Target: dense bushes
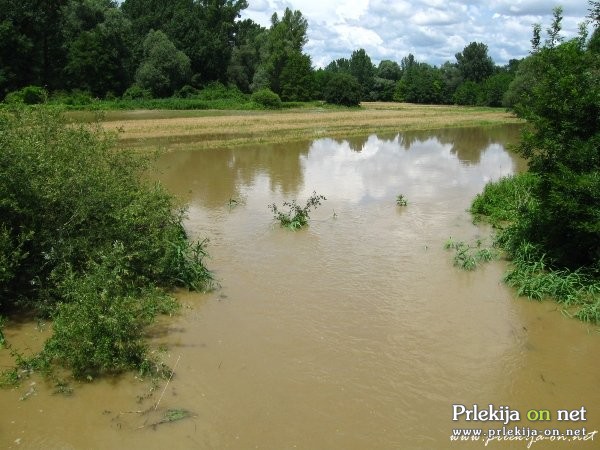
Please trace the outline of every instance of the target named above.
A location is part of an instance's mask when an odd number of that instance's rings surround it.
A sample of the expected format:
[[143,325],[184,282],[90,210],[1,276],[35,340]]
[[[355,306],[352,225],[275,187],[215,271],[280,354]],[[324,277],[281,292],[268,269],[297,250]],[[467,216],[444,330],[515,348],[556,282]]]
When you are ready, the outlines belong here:
[[[0,312],[26,308],[54,317],[55,332],[43,355],[46,359],[63,361],[78,374],[140,366],[144,358],[140,332],[166,298],[155,289],[180,286],[201,290],[209,286],[211,276],[202,263],[204,255],[203,243],[189,243],[182,225],[183,211],[177,208],[171,196],[159,185],[149,185],[141,180],[141,171],[147,167],[147,160],[115,146],[115,138],[98,128],[67,126],[59,113],[39,107],[0,111],[0,216]],[[99,354],[89,353],[93,346]]]
[[[567,42],[561,42],[560,33],[562,10],[556,7],[553,22],[544,45],[540,46],[540,25],[534,28],[533,51],[515,80],[516,84],[510,93],[518,116],[529,121],[517,149],[529,162],[530,174],[489,184],[473,204],[472,211],[489,218],[500,230],[497,241],[513,261],[513,267],[505,279],[521,293],[534,298],[552,297],[568,306],[579,305],[578,316],[585,320],[600,323],[600,120],[598,99],[600,95],[600,53],[586,41],[586,33]],[[600,17],[592,16],[597,33]],[[598,10],[599,2],[591,2]]]
[[27,86],[19,90],[12,92],[6,96],[5,101],[7,103],[23,103],[29,105],[42,104],[47,98],[47,92],[42,88],[38,86]]
[[324,99],[327,103],[348,106],[359,106],[361,99],[361,87],[356,78],[350,74],[342,73],[335,73],[329,80],[323,94],[324,94]]
[[282,103],[280,97],[275,93],[269,89],[262,89],[252,93],[251,100],[255,103],[265,108],[276,109],[281,107]]

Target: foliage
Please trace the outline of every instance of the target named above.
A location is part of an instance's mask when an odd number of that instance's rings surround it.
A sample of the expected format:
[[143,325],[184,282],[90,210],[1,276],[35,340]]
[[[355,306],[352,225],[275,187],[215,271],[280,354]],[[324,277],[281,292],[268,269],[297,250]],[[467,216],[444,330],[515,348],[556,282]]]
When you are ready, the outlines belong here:
[[377,77],[396,82],[401,78],[402,74],[402,70],[398,63],[394,61],[388,60],[381,60],[377,68],[376,73]]
[[91,92],[94,96],[103,97],[110,91],[120,96],[130,84],[132,76],[132,61],[133,39],[131,23],[112,2],[86,0],[86,1],[69,1],[63,11],[63,27],[66,38],[66,64],[64,68],[64,74],[67,81],[67,86],[73,89],[79,89]]
[[299,52],[291,52],[280,75],[281,97],[284,101],[307,101],[313,98],[314,86],[314,71],[313,71],[310,57]]
[[345,73],[334,73],[328,82],[323,94],[324,99],[327,103],[341,105],[350,107],[359,105],[361,100],[361,87],[356,78],[349,74]]
[[254,92],[251,97],[251,100],[257,104],[263,107],[271,109],[277,109],[281,107],[281,100],[279,96],[275,93],[269,89],[261,89],[261,90]]
[[492,248],[482,246],[483,244],[481,240],[478,240],[473,244],[466,243],[462,241],[455,241],[451,238],[449,238],[444,247],[448,250],[455,250],[454,261],[454,265],[469,271],[476,269],[482,262],[488,262],[498,257],[498,251]]
[[532,299],[541,300],[550,298],[567,307],[575,309],[575,316],[582,320],[593,323],[600,323],[600,282],[589,275],[580,270],[555,269],[555,264],[548,260],[547,255],[541,254],[540,249],[529,243],[522,243],[512,254],[512,266],[503,279],[507,284],[516,288],[518,294]]
[[408,203],[404,195],[400,194],[396,197],[396,204],[399,206],[407,206]]
[[131,85],[123,94],[122,98],[125,100],[139,100],[148,99],[152,98],[152,93],[149,89],[145,89],[140,86],[136,84]]
[[[150,185],[142,181],[141,175],[149,163],[147,159],[116,146],[114,137],[98,127],[68,125],[59,112],[43,107],[0,110],[0,216],[4,220],[0,232],[0,310],[23,308],[54,317],[55,333],[48,351],[52,359],[66,364],[77,373],[117,370],[141,365],[143,350],[136,337],[151,315],[161,311],[158,305],[164,296],[156,287],[167,289],[177,286],[199,289],[210,288],[211,276],[204,266],[205,243],[188,243],[182,223],[184,215],[161,185]],[[92,357],[89,349],[93,346],[100,352]],[[76,341],[79,334],[86,339]]]
[[314,191],[312,195],[307,201],[304,207],[299,206],[294,199],[290,202],[284,202],[282,206],[287,207],[287,211],[281,211],[275,204],[269,205],[269,209],[273,212],[275,219],[279,222],[282,227],[285,227],[291,230],[297,230],[308,225],[308,221],[310,217],[311,210],[316,208],[321,205],[321,201],[327,200],[323,195],[318,195]]
[[375,74],[375,68],[370,58],[364,49],[361,49],[354,51],[351,56],[349,62],[349,73],[356,78],[361,87],[362,96],[361,97],[362,100],[368,100],[368,94],[372,87]]
[[76,377],[92,376],[108,372],[117,372],[141,367],[146,357],[146,346],[143,339],[143,331],[159,311],[172,311],[175,301],[158,289],[148,288],[138,292],[123,281],[129,277],[127,256],[123,244],[116,244],[110,253],[100,256],[99,262],[92,262],[83,275],[67,274],[61,284],[62,302],[58,304],[54,313],[53,334],[46,344],[41,357],[71,369]]
[[441,102],[442,98],[443,81],[439,70],[425,63],[413,62],[409,63],[403,73],[401,80],[398,82],[394,96],[395,101],[401,101],[415,103],[433,104]]
[[163,32],[159,31],[152,31],[148,33],[143,45],[144,58],[137,70],[135,76],[136,83],[144,89],[150,90],[155,97],[166,97],[172,95],[176,90],[180,88],[190,79],[191,73],[189,57],[182,52],[177,50],[175,46]]
[[481,100],[482,93],[481,86],[473,81],[468,80],[459,85],[453,96],[454,103],[460,105],[474,106],[482,103]]
[[456,54],[457,66],[464,80],[479,83],[493,74],[494,68],[494,64],[487,52],[488,49],[486,44],[476,42],[472,42],[464,48],[463,51]]
[[518,220],[523,215],[530,214],[538,208],[537,200],[534,196],[539,180],[537,176],[531,173],[520,174],[504,177],[497,181],[491,182],[485,185],[483,192],[477,195],[473,201],[471,206],[470,211],[477,220],[483,218],[497,228],[502,228]]
[[531,84],[514,106],[518,116],[527,120],[530,125],[524,132],[518,150],[529,162],[530,171],[538,175],[540,182],[535,195],[540,204],[535,215],[528,217],[529,224],[526,228],[527,239],[542,249],[555,263],[573,270],[585,266],[600,272],[600,154],[600,110],[598,99],[600,95],[600,55],[586,48],[586,41],[583,36],[561,43],[559,35],[561,18],[559,9],[555,9],[555,16],[546,41],[542,47],[535,49],[529,59],[530,70],[535,76],[530,79]]
[[5,99],[5,103],[23,103],[28,105],[32,105],[44,103],[48,97],[46,90],[38,86],[27,86],[17,91],[12,92],[7,95]]

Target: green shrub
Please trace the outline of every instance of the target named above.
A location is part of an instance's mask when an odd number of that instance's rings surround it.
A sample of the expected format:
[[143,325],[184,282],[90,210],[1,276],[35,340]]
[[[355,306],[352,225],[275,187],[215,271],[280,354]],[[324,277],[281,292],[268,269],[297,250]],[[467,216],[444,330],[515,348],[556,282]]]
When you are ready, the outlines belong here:
[[274,218],[279,222],[281,226],[292,230],[296,230],[308,225],[311,210],[316,208],[321,205],[321,201],[326,199],[324,196],[316,194],[314,191],[312,195],[307,201],[304,207],[300,207],[295,200],[288,202],[284,202],[282,206],[287,207],[287,211],[282,211],[274,204],[269,206],[274,215]]
[[[141,329],[160,308],[156,308],[157,287],[167,289],[177,286],[200,290],[211,288],[211,274],[204,266],[205,242],[189,243],[183,227],[184,212],[160,185],[143,182],[142,174],[151,161],[139,155],[116,146],[116,136],[104,132],[100,126],[68,125],[60,113],[43,107],[0,110],[0,216],[4,220],[0,232],[0,311],[19,307],[47,314],[54,318],[55,332],[48,351],[53,360],[64,363],[77,374],[118,370],[139,366],[143,361],[143,348],[140,344]],[[82,355],[95,345],[101,351],[85,365],[85,358],[77,356],[78,344]]]
[[123,93],[122,98],[125,100],[144,100],[152,98],[152,94],[150,90],[143,88],[136,84],[133,84]]
[[396,198],[396,204],[399,206],[407,206],[408,203],[406,198],[405,198],[403,194],[399,194]]
[[327,103],[352,107],[360,105],[361,95],[361,87],[356,78],[350,74],[342,73],[336,73],[329,80],[323,94],[324,99]]
[[86,91],[74,90],[70,92],[59,91],[54,93],[51,98],[51,103],[72,106],[87,106],[92,104],[96,99],[92,95],[92,94]]
[[282,103],[280,97],[275,93],[269,89],[262,89],[255,92],[251,95],[251,100],[255,103],[265,108],[273,109],[277,109],[281,107]]
[[23,103],[28,105],[32,105],[44,103],[48,97],[47,91],[43,88],[38,86],[27,86],[17,91],[12,92],[7,95],[5,99],[5,103]]
[[93,376],[108,372],[115,372],[142,367],[146,356],[146,345],[143,339],[143,329],[151,323],[157,312],[172,311],[175,302],[160,290],[149,288],[138,291],[132,288],[122,281],[128,277],[129,266],[124,246],[120,243],[116,243],[108,254],[101,255],[98,262],[92,262],[83,275],[77,275],[70,272],[61,283],[62,301],[57,307],[54,314],[53,334],[46,344],[41,358],[56,362],[71,369],[76,377]]
[[189,85],[185,85],[175,93],[175,97],[182,98],[191,98],[196,97],[199,91],[195,88]]
[[219,82],[212,82],[207,85],[197,93],[197,98],[208,101],[217,100],[222,100],[226,99],[235,100],[242,102],[247,101],[247,96],[238,89],[237,86],[226,86]]

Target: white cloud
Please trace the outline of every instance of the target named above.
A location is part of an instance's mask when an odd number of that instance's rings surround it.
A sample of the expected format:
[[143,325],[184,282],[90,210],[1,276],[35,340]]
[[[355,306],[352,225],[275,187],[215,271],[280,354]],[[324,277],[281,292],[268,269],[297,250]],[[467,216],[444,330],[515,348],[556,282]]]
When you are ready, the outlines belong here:
[[587,2],[583,0],[399,0],[393,1],[385,0],[249,0],[249,7],[241,15],[268,27],[273,12],[282,13],[286,7],[296,10],[300,10],[309,23],[309,42],[304,50],[311,55],[314,65],[323,66],[340,57],[349,57],[354,50],[364,48],[376,65],[382,59],[398,60],[412,52],[417,60],[439,65],[447,61],[455,61],[454,55],[462,50],[469,43],[475,41],[488,45],[488,52],[497,64],[506,64],[510,59],[525,57],[530,49],[531,30],[534,23],[541,23],[544,30],[552,21],[552,8],[561,3],[564,7],[563,34],[567,37],[576,36],[578,23],[583,21],[587,13]]

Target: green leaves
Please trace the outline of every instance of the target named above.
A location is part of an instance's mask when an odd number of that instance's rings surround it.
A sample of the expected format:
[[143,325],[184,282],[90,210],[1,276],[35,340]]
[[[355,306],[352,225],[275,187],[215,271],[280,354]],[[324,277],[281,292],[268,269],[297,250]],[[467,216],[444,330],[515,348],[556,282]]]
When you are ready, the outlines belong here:
[[291,202],[284,202],[282,206],[287,207],[287,211],[281,211],[275,204],[269,205],[269,209],[273,212],[275,220],[279,221],[281,226],[294,231],[306,226],[310,217],[310,212],[320,206],[322,201],[327,199],[322,195],[318,195],[314,191],[312,195],[307,201],[304,207],[300,207],[296,202],[296,200],[292,200]]
[[184,211],[176,207],[172,197],[159,185],[151,185],[141,181],[141,174],[150,162],[145,158],[115,146],[114,137],[95,127],[67,125],[59,113],[38,107],[0,112],[0,216],[3,220],[0,230],[0,307],[25,306],[52,316],[54,320],[54,333],[42,356],[48,364],[60,363],[72,369],[77,376],[139,368],[145,363],[145,345],[142,338],[143,329],[157,314],[173,311],[174,302],[164,291],[176,286],[202,290],[211,288],[212,276],[203,263],[206,253],[206,241],[189,242],[183,227]]

